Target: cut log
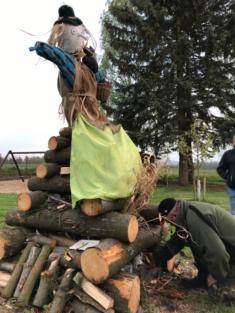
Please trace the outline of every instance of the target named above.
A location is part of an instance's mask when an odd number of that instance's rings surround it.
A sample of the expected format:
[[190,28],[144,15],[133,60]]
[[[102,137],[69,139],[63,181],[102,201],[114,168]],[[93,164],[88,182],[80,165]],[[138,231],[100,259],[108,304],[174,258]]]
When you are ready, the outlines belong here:
[[56,284],[56,282],[59,272],[59,257],[56,257],[58,258],[53,261],[52,261],[47,271],[42,272],[40,276],[40,282],[33,303],[34,306],[41,308],[45,305],[49,304],[51,301],[53,297],[53,290]]
[[2,271],[12,273],[16,265],[17,264],[13,262],[1,261],[0,262],[0,271]]
[[29,190],[34,191],[39,191],[37,190],[45,191],[53,193],[66,194],[70,194],[70,182],[69,177],[65,176],[61,176],[57,175],[59,176],[54,176],[50,178],[46,179],[36,177],[36,176],[29,179],[28,182],[28,186]]
[[22,227],[10,227],[0,230],[0,260],[5,259],[7,258],[15,255],[22,250],[22,249],[26,244],[26,238],[30,231]]
[[74,245],[76,241],[65,237],[51,234],[49,234],[49,237],[56,240],[58,246],[67,247],[69,247],[73,245],[73,243]]
[[54,296],[51,306],[49,309],[48,313],[62,313],[64,309],[66,302],[67,298],[67,294],[70,289],[72,285],[72,280],[74,273],[74,269],[67,269],[64,274],[61,282],[57,291]]
[[140,278],[136,275],[122,274],[112,279],[109,279],[103,286],[105,290],[109,292],[109,293],[114,299],[114,306],[115,312],[120,313],[135,313],[138,311],[140,299]]
[[97,217],[88,217],[78,212],[78,210],[72,209],[64,211],[54,211],[45,209],[35,212],[25,214],[15,209],[9,210],[6,216],[6,223],[9,225],[24,226],[35,229],[48,231],[49,232],[65,232],[92,238],[114,238],[128,242],[133,242],[138,234],[138,222],[136,217],[132,215],[115,212],[108,213]]
[[84,303],[77,299],[73,300],[70,306],[70,308],[69,313],[101,313],[99,312],[106,313],[114,313],[116,312],[112,309],[102,311],[97,309],[93,306],[90,305],[86,303]]
[[69,147],[58,151],[50,150],[46,151],[45,156],[44,154],[44,159],[46,163],[55,163],[60,165],[69,166],[70,162],[71,147]]
[[[102,306],[89,296],[83,291],[81,289],[77,288],[76,288],[74,292],[74,296],[76,297],[79,302],[85,305],[85,303],[90,310],[92,310],[92,309],[97,310],[93,312],[112,313],[115,313],[113,309],[111,309],[105,310]],[[82,308],[84,307],[79,306],[78,307],[77,311],[73,311],[76,312],[90,312],[90,311],[82,311]],[[86,308],[85,306],[84,308]],[[92,312],[94,311],[91,311]]]
[[2,297],[7,298],[11,298],[13,294],[19,279],[22,272],[23,266],[27,259],[32,247],[34,244],[33,242],[29,242],[21,255],[15,267],[10,279],[7,284],[6,286],[1,293]]
[[0,271],[0,288],[5,288],[7,284],[10,279],[11,275],[10,273],[7,273],[3,271]]
[[124,208],[128,198],[122,198],[124,199],[119,199],[112,201],[107,201],[99,199],[87,200],[89,199],[81,201],[80,208],[81,206],[81,211],[86,215],[91,216],[95,216],[99,215],[112,211],[120,211]]
[[14,297],[17,298],[19,295],[23,287],[30,272],[37,259],[39,255],[41,250],[40,247],[36,246],[34,246],[32,247],[27,260],[24,265],[23,268],[20,278],[14,293]]
[[116,240],[112,239],[106,239],[102,241],[97,247],[87,249],[82,253],[81,258],[81,268],[83,273],[87,279],[96,284],[102,283],[109,278],[116,274],[120,271],[122,267],[129,263],[132,259],[142,251],[158,243],[161,239],[160,232],[161,232],[160,227],[154,232],[152,232],[142,229],[139,233],[136,239],[132,244],[126,245]]
[[142,216],[149,225],[159,225],[159,218],[158,207],[159,206],[155,205],[147,204],[149,205],[145,205],[144,208],[139,211],[140,216]]
[[42,164],[38,164],[36,168],[36,176],[39,178],[49,178],[56,175],[60,174],[60,166],[58,164],[52,163],[40,163]]
[[33,292],[33,290],[36,284],[41,272],[42,271],[46,261],[47,260],[51,250],[51,247],[45,244],[42,248],[40,253],[28,277],[25,283],[17,300],[17,305],[21,307],[26,307],[29,303],[30,298]]
[[20,211],[26,211],[35,209],[39,209],[41,205],[45,203],[46,202],[48,198],[48,194],[45,192],[39,191],[36,191],[32,192],[24,192],[19,194],[17,198],[17,206]]
[[52,136],[48,141],[48,148],[51,150],[60,150],[68,147],[71,146],[71,140],[65,137],[59,136]]
[[80,269],[81,267],[81,252],[75,251],[77,250],[68,250],[62,255],[61,256],[60,261],[60,265],[67,268]]
[[41,235],[32,235],[34,236],[30,236],[26,239],[29,241],[32,241],[40,245],[47,245],[51,247],[52,248],[54,248],[55,247],[57,243],[55,239],[49,238],[45,236]]
[[63,137],[70,138],[71,140],[72,134],[72,128],[68,127],[64,127],[66,128],[61,128],[59,132],[59,135]]
[[90,282],[85,278],[81,272],[79,272],[74,276],[73,280],[79,288],[80,288],[88,295],[101,305],[105,310],[112,308],[113,308],[114,304],[114,302],[113,298],[112,298],[99,288]]

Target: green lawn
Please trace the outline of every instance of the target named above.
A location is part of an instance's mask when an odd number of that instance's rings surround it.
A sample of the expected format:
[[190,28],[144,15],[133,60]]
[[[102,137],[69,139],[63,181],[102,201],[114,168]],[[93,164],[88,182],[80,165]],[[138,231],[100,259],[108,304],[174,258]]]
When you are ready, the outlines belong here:
[[3,227],[5,222],[4,223],[6,213],[8,209],[17,207],[16,206],[16,198],[17,198],[16,194],[1,194],[0,192],[0,228]]

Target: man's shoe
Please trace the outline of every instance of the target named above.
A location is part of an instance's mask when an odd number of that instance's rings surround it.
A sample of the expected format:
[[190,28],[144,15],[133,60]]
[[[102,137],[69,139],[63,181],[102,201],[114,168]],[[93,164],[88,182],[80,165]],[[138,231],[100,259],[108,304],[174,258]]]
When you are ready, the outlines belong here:
[[182,279],[181,281],[181,285],[186,289],[191,289],[202,288],[206,288],[206,281],[205,276],[197,275],[199,276],[197,276],[193,279]]

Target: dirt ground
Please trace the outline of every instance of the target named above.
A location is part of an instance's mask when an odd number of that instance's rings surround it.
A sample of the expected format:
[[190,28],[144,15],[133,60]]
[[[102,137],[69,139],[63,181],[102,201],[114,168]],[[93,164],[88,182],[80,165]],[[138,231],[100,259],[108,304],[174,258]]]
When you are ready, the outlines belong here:
[[22,181],[18,179],[19,180],[14,180],[0,181],[0,193],[14,193],[18,194],[19,193],[28,191],[27,184],[27,180],[24,181],[26,182],[22,182]]

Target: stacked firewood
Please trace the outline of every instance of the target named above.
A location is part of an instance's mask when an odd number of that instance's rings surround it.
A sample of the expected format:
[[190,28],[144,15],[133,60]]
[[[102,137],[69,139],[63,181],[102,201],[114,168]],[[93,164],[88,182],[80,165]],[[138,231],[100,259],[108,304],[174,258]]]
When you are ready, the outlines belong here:
[[[85,312],[89,313],[104,312],[137,313],[140,300],[140,280],[138,275],[123,270],[138,254],[156,244],[160,242],[160,231],[158,226],[153,229],[140,227],[137,216],[123,212],[127,199],[120,199],[113,201],[104,201],[99,199],[82,201],[78,207],[72,208],[71,201],[69,169],[71,145],[71,128],[65,128],[60,131],[59,136],[50,137],[48,144],[49,149],[45,154],[45,163],[37,165],[36,176],[28,180],[29,192],[18,194],[17,208],[9,211],[6,216],[6,223],[10,226],[0,231],[0,287],[2,287],[2,296],[7,299],[15,298],[18,306],[25,307],[30,305],[40,308],[45,308],[50,313],[75,312]],[[83,240],[83,246],[90,244],[87,249],[80,244]],[[78,243],[78,248],[73,247]]]

